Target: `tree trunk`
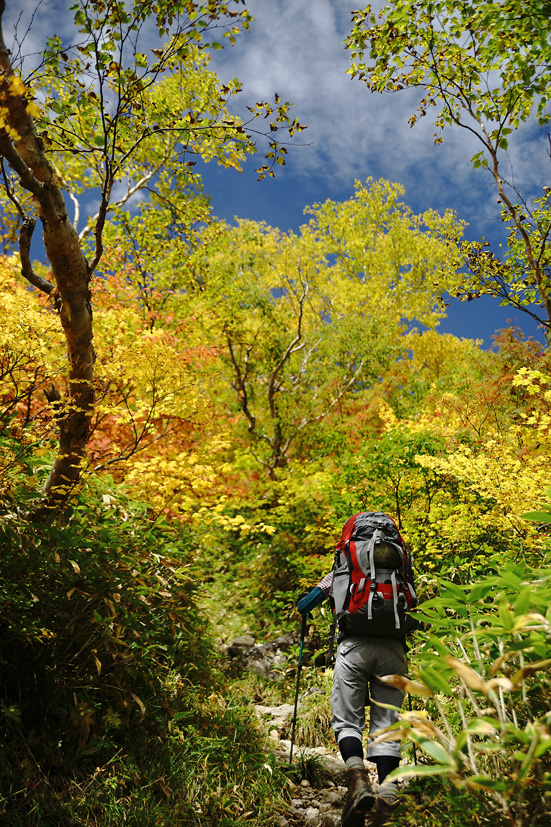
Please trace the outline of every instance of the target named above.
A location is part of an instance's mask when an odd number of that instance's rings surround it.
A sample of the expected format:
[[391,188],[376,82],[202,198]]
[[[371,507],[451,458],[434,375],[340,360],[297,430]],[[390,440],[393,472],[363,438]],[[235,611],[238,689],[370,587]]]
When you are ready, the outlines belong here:
[[68,217],[64,198],[55,173],[42,149],[32,118],[28,111],[28,101],[20,85],[13,82],[16,78],[3,38],[2,17],[5,7],[5,0],[0,0],[0,105],[4,108],[6,125],[0,129],[0,152],[18,177],[22,186],[31,193],[43,227],[43,240],[55,283],[55,298],[66,340],[68,365],[66,394],[56,404],[60,434],[59,451],[43,490],[46,508],[57,508],[64,504],[80,475],[94,403],[93,367],[94,361],[92,317],[89,286],[90,268],[81,248],[78,237]]

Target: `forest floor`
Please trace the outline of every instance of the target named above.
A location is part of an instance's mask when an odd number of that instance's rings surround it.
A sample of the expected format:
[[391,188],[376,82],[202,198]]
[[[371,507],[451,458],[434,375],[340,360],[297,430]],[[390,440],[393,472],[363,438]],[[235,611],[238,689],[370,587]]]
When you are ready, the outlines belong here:
[[[288,779],[290,801],[286,810],[279,815],[279,827],[341,827],[341,815],[347,792],[344,776],[344,763],[337,752],[331,752],[323,747],[307,747],[301,746],[293,750],[293,764],[301,768],[303,774],[311,775],[298,782]],[[278,743],[272,734],[272,750],[278,763],[288,765],[289,761],[291,741],[281,738]],[[383,822],[372,811],[366,815],[365,827],[382,827]],[[366,762],[366,769],[369,775],[373,790],[377,790],[377,778],[375,766]],[[257,707],[257,715],[265,716],[264,707]],[[283,715],[287,712],[289,705],[282,705]],[[393,819],[388,824],[399,824],[398,819]],[[274,708],[273,712],[277,715],[278,708]]]
[[[294,694],[294,669],[288,674],[289,666],[294,665],[295,649],[300,641],[296,630],[271,640],[258,643],[250,632],[218,640],[220,651],[236,680],[239,691],[255,698],[254,709],[261,729],[265,734],[266,749],[274,755],[276,764],[286,769],[286,785],[276,811],[278,827],[341,827],[341,816],[347,792],[344,773],[344,763],[332,739],[329,701],[332,679],[331,670],[313,668],[314,643],[308,639],[307,646],[311,665],[303,676],[305,685],[299,699],[295,742],[293,746],[292,772],[290,760],[292,723],[295,705],[289,702],[289,694]],[[382,822],[374,809],[366,815],[365,827],[382,827]],[[375,794],[378,787],[376,767],[367,761],[365,765]],[[233,619],[233,623],[228,628],[230,632],[246,628],[242,618]],[[405,824],[399,807],[388,824]]]

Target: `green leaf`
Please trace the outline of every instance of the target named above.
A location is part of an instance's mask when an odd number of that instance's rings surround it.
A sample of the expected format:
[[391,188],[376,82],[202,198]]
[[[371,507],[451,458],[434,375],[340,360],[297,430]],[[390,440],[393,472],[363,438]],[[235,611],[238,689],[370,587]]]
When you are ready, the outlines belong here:
[[522,615],[526,613],[530,607],[532,594],[532,586],[528,585],[522,589],[517,597],[514,604],[515,614],[518,615]]
[[403,766],[392,772],[392,777],[406,779],[421,776],[430,776],[449,775],[453,770],[449,764],[434,764],[430,765],[424,764]]
[[541,741],[536,748],[535,757],[539,758],[551,749],[551,738],[547,738]]
[[455,766],[455,762],[453,756],[449,755],[443,747],[442,745],[435,741],[426,739],[418,742],[420,747],[431,757],[435,759],[440,765],[447,765],[450,767]]
[[464,589],[452,582],[448,581],[440,581],[440,591],[443,598],[452,597],[461,604],[466,603],[466,597]]
[[441,672],[430,666],[426,666],[419,670],[419,676],[429,689],[430,689],[434,692],[441,693],[450,697],[454,695],[454,692],[449,683]]
[[467,779],[466,784],[477,789],[488,789],[503,792],[507,791],[508,787],[506,782],[482,775],[474,775]]
[[512,631],[514,627],[514,623],[515,619],[513,614],[510,610],[506,603],[502,602],[499,607],[498,611],[500,620],[502,621],[503,625],[507,631]]
[[469,602],[473,603],[477,603],[485,598],[489,594],[494,590],[496,584],[487,582],[475,583],[468,593],[469,598]]
[[540,523],[544,523],[548,524],[551,523],[551,512],[547,511],[539,512],[534,511],[521,514],[521,518],[530,521]]

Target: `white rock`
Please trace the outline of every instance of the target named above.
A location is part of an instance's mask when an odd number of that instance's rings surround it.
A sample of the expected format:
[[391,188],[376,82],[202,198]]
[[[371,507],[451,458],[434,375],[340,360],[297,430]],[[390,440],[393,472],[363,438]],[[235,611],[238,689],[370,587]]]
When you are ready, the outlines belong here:
[[285,725],[292,719],[294,712],[294,705],[290,704],[284,704],[277,707],[269,707],[261,705],[255,705],[255,710],[259,718],[270,724],[274,723],[278,725]]
[[255,645],[255,640],[252,636],[248,635],[244,635],[238,637],[234,639],[230,645],[239,647],[244,648],[249,648]]

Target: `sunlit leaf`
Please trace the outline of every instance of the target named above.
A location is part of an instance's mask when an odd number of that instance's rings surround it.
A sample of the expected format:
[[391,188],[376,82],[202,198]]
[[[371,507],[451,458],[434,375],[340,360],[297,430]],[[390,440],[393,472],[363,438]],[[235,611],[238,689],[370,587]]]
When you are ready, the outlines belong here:
[[395,675],[379,676],[380,681],[395,687],[405,692],[409,692],[413,695],[420,696],[430,696],[433,694],[430,688],[429,688],[424,684],[412,681],[405,676]]
[[455,760],[452,755],[448,754],[442,745],[434,741],[425,740],[419,742],[419,746],[432,758],[442,765],[448,765],[455,768],[456,764]]
[[466,663],[448,655],[445,659],[448,664],[463,681],[471,688],[476,690],[485,691],[486,687],[485,683],[481,676]]

